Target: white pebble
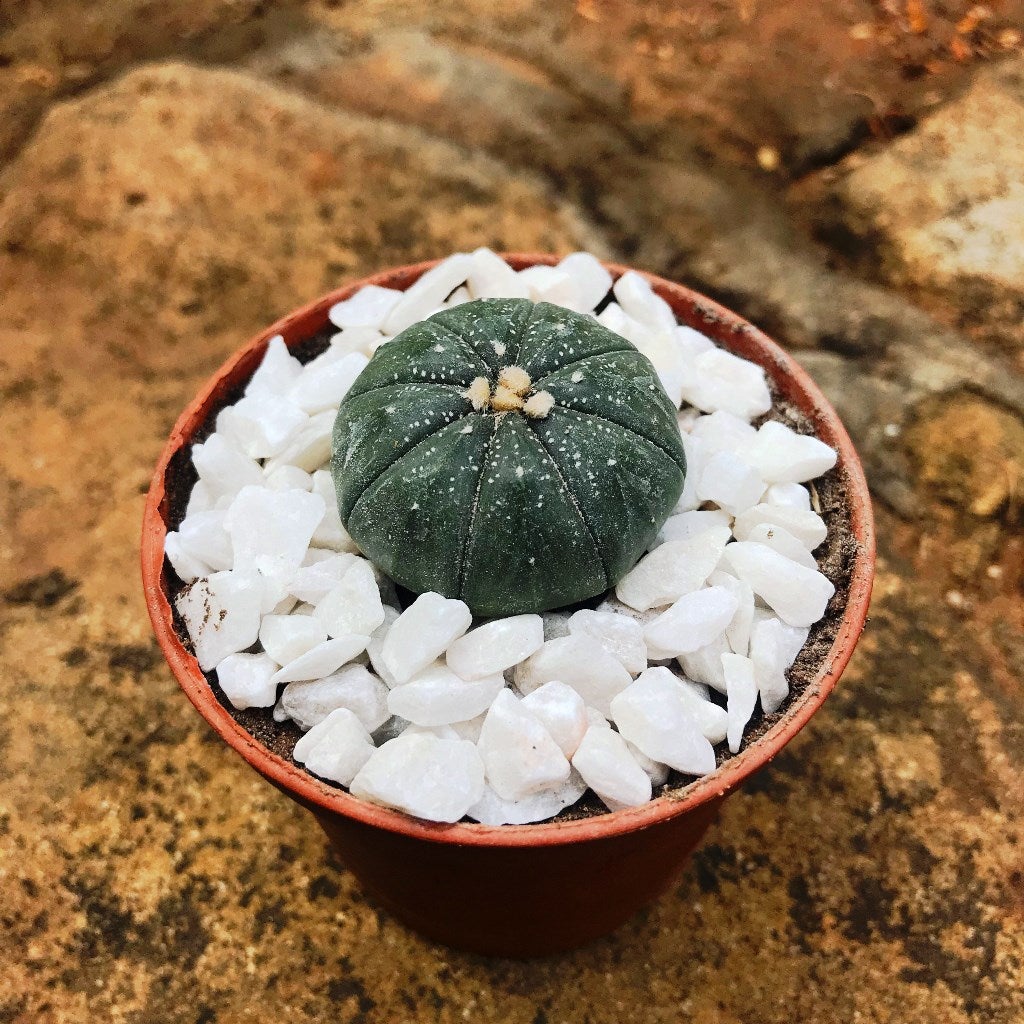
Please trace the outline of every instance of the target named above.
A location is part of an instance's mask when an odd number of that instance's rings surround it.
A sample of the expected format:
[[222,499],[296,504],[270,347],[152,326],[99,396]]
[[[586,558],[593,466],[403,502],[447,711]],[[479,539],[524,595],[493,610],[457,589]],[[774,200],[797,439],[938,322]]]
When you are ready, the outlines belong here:
[[626,746],[633,758],[650,779],[652,787],[662,786],[667,780],[669,775],[669,767],[650,758],[634,745],[626,741]]
[[727,736],[729,748],[733,754],[738,753],[742,740],[743,732],[753,713],[759,691],[755,682],[753,665],[750,659],[733,653],[722,654],[723,670],[726,682],[728,702],[728,732]]
[[270,707],[276,702],[277,684],[271,679],[279,666],[265,654],[236,653],[228,656],[217,664],[216,669],[218,683],[233,706],[240,711],[253,707]]
[[683,325],[678,325],[673,328],[673,335],[677,345],[688,362],[692,362],[700,354],[712,350],[716,347],[713,341],[705,335],[693,328]]
[[286,582],[287,591],[297,599],[315,606],[320,602],[340,583],[342,578],[357,557],[352,554],[329,551],[310,564],[305,564],[292,571]]
[[420,672],[407,682],[391,689],[388,695],[388,707],[391,713],[405,718],[414,724],[431,727],[472,719],[486,711],[505,686],[504,676],[500,673],[469,680],[462,679],[440,660]]
[[469,740],[475,744],[479,741],[479,738],[486,715],[484,713],[468,720],[449,723],[452,729],[460,738]]
[[227,511],[224,524],[232,542],[235,570],[252,567],[267,575],[289,574],[302,563],[314,531],[325,512],[324,500],[317,495],[303,491],[274,492],[265,488],[247,486],[240,491]]
[[295,660],[327,639],[327,634],[320,623],[310,616],[285,614],[269,614],[262,619],[259,635],[259,639],[266,653],[279,665],[284,665]]
[[765,481],[742,459],[728,451],[720,451],[709,458],[704,465],[697,486],[697,496],[699,500],[713,502],[730,514],[735,516],[756,504],[765,490]]
[[641,625],[634,618],[608,611],[582,609],[572,614],[568,621],[568,629],[571,634],[589,637],[597,642],[608,654],[617,659],[630,674],[635,676],[646,667],[648,654]]
[[689,679],[709,686],[722,693],[726,693],[726,688],[721,659],[722,654],[731,651],[726,634],[721,636],[696,652],[679,656],[678,663]]
[[789,686],[786,675],[806,641],[809,630],[805,628],[789,626],[774,616],[757,618],[752,629],[750,644],[750,655],[764,713],[770,714],[777,710],[788,696]]
[[324,466],[330,458],[333,424],[336,417],[336,410],[327,410],[309,417],[307,423],[279,454],[265,462],[265,469],[272,471],[282,465],[294,465],[310,473]]
[[571,771],[569,777],[563,782],[516,800],[506,800],[499,796],[491,786],[485,784],[483,796],[466,812],[468,817],[482,824],[495,826],[508,824],[519,825],[539,822],[553,817],[566,807],[576,803],[583,795],[587,786],[577,771]]
[[623,737],[634,744],[649,757],[685,773],[699,776],[713,771],[715,767],[714,750],[696,722],[686,697],[680,692],[680,684],[671,671],[663,668],[650,668],[611,702],[612,717]]
[[711,688],[706,684],[682,677],[679,681],[683,686],[705,701],[710,701]]
[[[330,676],[343,666],[354,659],[366,649],[369,639],[366,635],[355,634],[323,641],[300,656],[282,666],[275,675],[275,683],[287,683],[299,681],[316,680]],[[305,617],[298,614],[291,617]]]
[[581,312],[582,305],[573,278],[563,270],[553,267],[537,265],[526,268],[518,273],[519,282],[528,288],[530,298],[537,302],[548,302]]
[[631,677],[620,661],[595,645],[590,637],[570,635],[547,642],[533,655],[517,666],[515,674],[515,683],[525,695],[553,680],[558,680],[574,689],[588,705],[596,708],[606,716],[609,712],[611,699],[631,682]]
[[644,631],[644,638],[654,647],[673,656],[694,652],[707,645],[723,633],[731,621],[737,609],[737,599],[727,587],[713,586],[699,589],[678,599],[671,607],[648,625]]
[[762,368],[717,347],[696,356],[692,381],[684,392],[684,397],[689,403],[706,412],[723,410],[746,420],[750,420],[769,411],[771,407],[771,397]]
[[697,486],[700,480],[704,465],[710,456],[710,452],[699,438],[695,438],[686,433],[682,433],[681,438],[686,459],[686,470],[683,489],[675,507],[675,512],[680,513],[697,509],[701,502],[697,495]]
[[368,732],[356,715],[346,708],[338,708],[330,713],[324,720],[314,726],[297,741],[293,751],[293,757],[297,762],[304,763],[307,770],[320,777],[345,786],[349,785],[374,752],[374,745]]
[[224,527],[226,512],[222,510],[211,510],[186,516],[179,526],[178,535],[183,550],[191,556],[207,565],[215,571],[233,568],[233,555],[231,539]]
[[324,516],[314,532],[311,543],[317,546],[345,553],[357,553],[358,548],[341,522],[336,492],[330,471],[321,469],[314,471],[311,478],[312,490],[323,499],[326,507]]
[[320,358],[328,356],[339,359],[356,352],[369,356],[382,337],[378,329],[364,326],[353,326],[345,328],[331,337],[329,350]]
[[787,623],[794,626],[809,626],[822,617],[829,602],[835,592],[835,587],[822,573],[798,564],[762,544],[739,542],[727,546],[724,557],[740,579],[749,583],[755,594],[767,604]]
[[322,357],[314,360],[304,367],[302,373],[289,389],[288,398],[309,415],[326,410],[336,410],[356,379],[368,363],[368,358],[361,353],[352,353],[340,359],[329,359],[321,362]]
[[223,433],[246,454],[253,459],[269,458],[282,452],[307,424],[309,419],[308,415],[294,403],[284,397],[260,391],[246,396],[233,405],[225,408],[218,415],[216,423],[218,433]]
[[669,672],[678,686],[678,694],[694,722],[708,741],[714,745],[726,739],[728,724],[727,711],[709,699],[707,687],[679,677],[668,668],[656,667],[647,671]]
[[589,728],[571,761],[585,782],[612,811],[644,804],[650,800],[652,795],[651,779],[631,754],[623,737],[611,729]]
[[387,706],[387,688],[378,678],[361,665],[348,665],[340,671],[321,679],[288,683],[282,694],[281,702],[285,711],[304,731],[310,729],[337,708],[344,707],[353,712],[369,732],[376,730],[390,717]]
[[749,584],[724,571],[716,571],[709,579],[709,585],[726,587],[733,595],[737,603],[737,607],[732,619],[726,629],[726,634],[731,650],[736,654],[747,655],[755,607],[755,600],[753,591]]
[[685,540],[666,542],[642,558],[619,582],[615,592],[620,601],[640,611],[670,603],[702,586],[717,565],[730,538],[728,527],[714,527]]
[[686,540],[713,527],[725,527],[731,529],[732,520],[729,514],[719,509],[710,510],[693,510],[674,514],[667,519],[652,545],[652,549],[669,541]]
[[588,727],[588,722],[585,703],[576,691],[562,682],[555,680],[544,684],[523,697],[522,705],[535,715],[541,722],[567,758],[571,758]]
[[530,298],[530,290],[527,283],[498,255],[486,247],[481,247],[471,253],[472,264],[469,270],[467,283],[471,294],[474,298]]
[[373,285],[367,285],[361,288],[350,297],[335,304],[328,310],[328,317],[334,325],[344,330],[351,328],[364,328],[379,330],[404,295],[401,291]]
[[811,511],[810,494],[806,487],[797,483],[785,483],[781,484],[774,484],[768,487],[763,498],[764,503],[771,505],[793,508],[807,511]]
[[201,478],[194,485],[188,499],[185,512],[186,516],[213,509],[216,505],[223,507],[230,503],[230,497],[215,499],[212,489]]
[[316,605],[315,615],[329,636],[338,637],[353,634],[372,634],[384,620],[384,612],[379,590],[374,573],[368,560],[356,557],[349,565],[338,584]]
[[486,769],[487,781],[499,796],[508,800],[516,800],[566,780],[570,769],[569,762],[538,718],[507,688],[501,690],[488,711],[481,731],[478,747]]
[[801,541],[808,550],[812,551],[824,541],[827,535],[827,529],[822,517],[812,511],[761,503],[754,506],[738,516],[734,524],[733,531],[738,540],[746,540],[751,529],[762,523],[781,527]]
[[294,489],[308,491],[312,490],[312,478],[310,474],[297,466],[287,465],[279,465],[266,473],[264,482],[266,487],[272,490],[280,492]]
[[389,605],[383,605],[384,620],[372,634],[367,647],[367,653],[374,670],[385,682],[390,689],[399,684],[385,664],[383,657],[383,647],[385,638],[390,628],[398,618],[400,614],[399,610]]
[[277,335],[270,339],[260,364],[250,379],[245,391],[245,395],[260,395],[281,396],[287,392],[292,382],[297,379],[303,369],[301,363],[291,355],[281,335]]
[[192,582],[199,578],[207,576],[213,571],[211,567],[187,552],[182,545],[179,534],[175,532],[170,532],[165,536],[164,552],[175,572],[182,581],[187,584]]
[[568,274],[573,282],[581,311],[591,311],[603,300],[612,286],[612,277],[596,257],[587,252],[575,252],[563,258],[558,265],[558,269]]
[[199,476],[199,480],[205,487],[214,501],[221,497],[233,496],[246,486],[264,486],[264,474],[258,463],[220,433],[213,433],[204,443],[193,445],[191,453],[193,463]]
[[613,291],[620,306],[626,314],[651,329],[671,331],[677,326],[675,316],[669,304],[655,293],[646,278],[633,271],[628,271],[618,278],[613,287]]
[[814,557],[796,537],[780,526],[762,522],[757,524],[748,531],[745,540],[752,543],[759,543],[771,548],[779,553],[803,566],[813,570],[817,570],[817,563]]
[[544,641],[543,619],[538,614],[524,614],[490,621],[468,632],[454,641],[447,649],[446,658],[449,668],[464,679],[473,679],[500,673],[528,657],[540,648]]
[[725,411],[718,411],[708,415],[698,416],[691,428],[691,436],[698,438],[711,454],[725,451],[744,456],[745,449],[757,438],[757,431],[746,420]]
[[350,791],[353,796],[398,809],[427,820],[449,823],[457,822],[482,797],[484,790],[484,767],[476,747],[466,740],[442,738],[428,733],[416,733],[408,730],[375,751],[351,783]]
[[243,651],[257,640],[265,595],[262,581],[253,575],[226,570],[196,581],[176,596],[175,605],[184,620],[200,666],[205,671],[212,669],[229,655]]
[[419,596],[399,617],[389,630],[383,644],[382,657],[387,669],[398,683],[404,682],[433,662],[459,637],[466,632],[472,621],[472,615],[467,605],[459,600],[447,599],[436,593],[429,592]]
[[642,323],[626,314],[618,303],[610,302],[595,319],[605,327],[635,345],[648,334],[648,329]]
[[690,372],[679,349],[670,332],[649,327],[645,327],[632,341],[642,354],[646,356],[653,364],[663,388],[674,407],[678,409],[682,403],[684,387]]
[[799,483],[813,479],[832,469],[837,460],[837,454],[831,447],[815,437],[799,434],[784,424],[771,420],[764,423],[759,429],[756,437],[743,453],[768,483]]
[[385,334],[395,335],[427,317],[438,309],[449,294],[466,281],[473,268],[473,258],[467,253],[458,253],[443,260],[436,266],[422,275],[414,284],[407,289],[383,322],[382,329]]

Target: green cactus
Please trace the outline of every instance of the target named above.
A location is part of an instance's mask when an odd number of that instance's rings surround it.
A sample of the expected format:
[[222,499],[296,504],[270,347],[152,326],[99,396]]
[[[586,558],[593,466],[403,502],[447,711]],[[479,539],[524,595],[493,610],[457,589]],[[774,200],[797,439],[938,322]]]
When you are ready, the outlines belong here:
[[464,600],[478,617],[533,612],[586,600],[612,587],[643,553],[678,500],[685,478],[685,458],[674,410],[650,361],[628,342],[590,318],[551,304],[518,299],[481,299],[432,315],[379,348],[342,402],[334,428],[332,467],[342,521],[364,554],[401,585],[417,593],[432,591]]

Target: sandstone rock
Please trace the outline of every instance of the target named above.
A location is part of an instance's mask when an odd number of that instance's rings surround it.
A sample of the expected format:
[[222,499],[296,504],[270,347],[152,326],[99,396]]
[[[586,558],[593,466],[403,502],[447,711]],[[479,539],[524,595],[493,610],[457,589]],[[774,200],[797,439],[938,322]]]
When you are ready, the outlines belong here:
[[590,248],[594,233],[532,178],[513,177],[488,158],[456,148],[409,128],[337,112],[241,73],[171,64],[145,67],[73,101],[52,108],[10,171],[0,212],[0,242],[43,264],[59,264],[133,313],[151,318],[151,329],[176,333],[233,326],[237,338],[349,276],[457,250],[463,242],[489,241],[496,248],[540,250]]
[[985,319],[1001,321],[1017,335],[1024,301],[1024,61],[1018,60],[982,72],[964,95],[924,119],[916,129],[867,159],[852,157],[833,191],[842,207],[842,225],[882,260],[882,270],[895,282],[906,281],[921,289],[948,297]]
[[979,517],[1019,515],[1024,504],[1024,424],[1012,414],[980,398],[964,395],[922,407],[906,436],[907,445],[916,468],[919,485],[938,498]]

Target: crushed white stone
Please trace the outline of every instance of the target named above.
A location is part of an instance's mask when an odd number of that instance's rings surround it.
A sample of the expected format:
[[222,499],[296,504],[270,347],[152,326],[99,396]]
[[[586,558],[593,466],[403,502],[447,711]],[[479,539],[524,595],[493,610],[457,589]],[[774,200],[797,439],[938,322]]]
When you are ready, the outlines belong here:
[[375,747],[370,734],[356,715],[347,708],[337,708],[298,740],[293,751],[293,757],[297,762],[305,764],[307,770],[320,777],[347,787],[374,753]]
[[373,732],[391,717],[387,705],[387,687],[362,665],[352,664],[333,674],[315,680],[290,682],[281,695],[282,710],[305,731],[322,721],[333,710],[344,706],[353,712],[369,732]]
[[217,664],[217,678],[219,684],[233,706],[240,711],[253,707],[272,707],[277,699],[277,684],[272,678],[278,667],[271,657],[263,653],[255,654],[238,653],[227,656]]
[[377,748],[352,781],[350,791],[353,796],[400,810],[414,816],[437,822],[454,823],[482,798],[484,791],[484,766],[477,748],[473,743],[457,738],[443,738],[430,733],[417,732],[411,727],[400,735]]
[[630,684],[631,676],[619,660],[600,647],[596,647],[588,636],[571,635],[545,642],[537,652],[515,667],[514,681],[522,693],[528,694],[545,683],[555,680],[563,682],[575,689],[589,706],[608,716],[612,698]]
[[[612,810],[643,804],[676,771],[698,776],[714,770],[717,744],[738,752],[752,716],[777,712],[789,695],[788,673],[834,592],[812,554],[828,535],[810,484],[837,462],[834,449],[775,420],[751,423],[771,410],[771,396],[763,369],[720,348],[698,330],[682,325],[642,275],[630,271],[617,280],[589,253],[572,253],[554,267],[536,266],[517,272],[487,248],[447,258],[405,292],[368,285],[330,308],[329,319],[338,329],[326,351],[303,366],[276,335],[240,400],[218,413],[215,431],[190,451],[198,477],[179,528],[166,536],[166,558],[185,586],[174,598],[200,663],[235,708],[272,708],[275,721],[294,720],[305,732],[293,754],[312,773],[363,798],[433,821],[475,820],[487,825],[526,824],[551,818],[591,789]],[[338,406],[374,352],[404,328],[438,310],[482,297],[528,297],[589,314],[636,346],[650,359],[677,413],[688,469],[682,496],[645,555],[596,609],[558,610],[475,623],[464,602],[424,593],[402,611],[394,585],[363,557],[341,523],[329,467],[332,428]]]
[[419,596],[399,617],[389,630],[382,647],[382,658],[392,676],[400,683],[404,682],[442,655],[453,642],[467,631],[472,621],[472,615],[465,602],[445,598],[435,593],[426,593]]
[[492,703],[484,721],[477,746],[483,759],[488,783],[503,800],[516,800],[563,783],[568,779],[570,768],[569,762],[539,717],[528,708],[507,688],[502,688]]
[[694,652],[705,646],[723,633],[731,622],[738,608],[737,598],[729,588],[722,586],[712,586],[702,588],[682,597],[646,627],[644,634],[645,640],[660,651],[667,652],[673,657]]
[[438,661],[424,669],[407,682],[391,689],[387,699],[389,711],[419,725],[432,727],[470,720],[486,712],[497,696],[505,687],[504,677],[500,672],[467,680],[456,674],[443,662]]
[[717,566],[730,538],[729,527],[713,526],[700,533],[678,541],[669,541],[660,545],[644,557],[616,585],[616,596],[624,603],[640,611],[667,604],[700,588]]
[[758,690],[755,680],[753,664],[749,658],[733,653],[724,653],[722,658],[727,694],[727,717],[728,721],[727,736],[730,751],[735,754],[739,751],[744,729],[753,713],[758,695]]
[[466,812],[468,817],[484,825],[528,824],[543,821],[556,815],[565,808],[575,804],[585,793],[587,784],[579,773],[571,770],[565,782],[521,798],[517,800],[506,800],[499,796],[491,786],[485,784],[483,796]]
[[612,718],[622,736],[631,742],[649,757],[687,774],[701,776],[715,770],[715,757],[713,747],[695,720],[688,701],[681,693],[682,686],[673,672],[663,666],[648,669],[611,702]]
[[651,799],[652,789],[651,779],[631,753],[624,737],[609,728],[593,727],[588,729],[572,760],[572,764],[586,783],[611,811],[642,805]]
[[224,570],[196,580],[178,595],[175,602],[189,632],[200,667],[207,672],[229,655],[244,651],[257,641],[259,632],[264,591],[259,578],[230,570]]
[[525,614],[490,621],[456,639],[447,649],[446,658],[449,668],[464,679],[474,679],[502,672],[528,657],[540,648],[544,641],[543,622],[540,615]]
[[639,622],[630,617],[607,611],[582,609],[569,616],[567,627],[570,634],[588,637],[598,644],[602,649],[620,662],[627,672],[635,676],[647,667],[648,653],[643,630]]
[[368,645],[369,637],[359,634],[329,639],[324,641],[298,657],[285,664],[275,673],[274,683],[286,683],[311,680],[319,680],[331,675],[362,653]]
[[571,686],[556,680],[544,684],[524,697],[521,705],[537,717],[567,758],[572,757],[588,727],[587,709],[583,699]]

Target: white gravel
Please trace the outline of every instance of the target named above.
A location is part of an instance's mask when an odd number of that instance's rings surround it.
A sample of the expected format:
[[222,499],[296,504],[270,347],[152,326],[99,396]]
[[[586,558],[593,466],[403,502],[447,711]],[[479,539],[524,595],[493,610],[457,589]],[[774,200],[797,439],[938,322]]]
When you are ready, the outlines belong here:
[[[165,555],[185,586],[175,599],[203,671],[214,672],[226,699],[236,708],[272,708],[276,721],[292,720],[304,731],[293,756],[312,773],[362,798],[442,823],[468,817],[489,825],[528,823],[548,819],[592,789],[611,811],[645,803],[673,769],[691,777],[714,771],[719,744],[736,753],[753,715],[778,711],[789,695],[788,672],[835,591],[813,557],[828,532],[806,485],[836,464],[833,449],[774,420],[751,424],[772,408],[765,372],[681,324],[643,276],[631,271],[615,281],[593,255],[574,252],[556,266],[514,271],[491,250],[480,249],[450,257],[405,292],[369,285],[328,311],[336,332],[327,351],[303,366],[276,337],[240,400],[217,415],[216,431],[191,451],[198,478],[179,528],[167,536]],[[612,292],[597,319],[636,345],[652,362],[676,407],[689,466],[684,493],[653,544],[599,607],[477,622],[463,602],[426,593],[402,610],[392,585],[359,552],[340,522],[328,465],[335,409],[374,351],[402,329],[445,307],[479,297],[525,297],[592,314]]]

